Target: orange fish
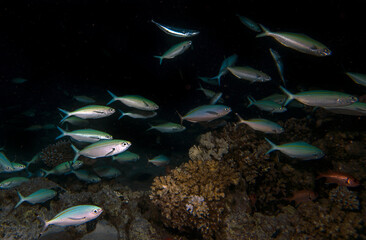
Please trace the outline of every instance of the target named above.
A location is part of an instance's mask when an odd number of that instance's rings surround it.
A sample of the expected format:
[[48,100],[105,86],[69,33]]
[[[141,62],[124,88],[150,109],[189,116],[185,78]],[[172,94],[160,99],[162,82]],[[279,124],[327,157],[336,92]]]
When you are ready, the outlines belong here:
[[360,185],[359,181],[353,177],[349,175],[344,173],[330,172],[328,173],[322,173],[315,179],[319,179],[325,177],[326,179],[326,183],[335,183],[339,185],[339,186],[356,187]]
[[318,194],[310,190],[301,190],[296,192],[295,192],[292,197],[288,198],[285,198],[285,200],[290,201],[295,201],[297,205],[301,203],[302,203],[315,200],[318,196]]

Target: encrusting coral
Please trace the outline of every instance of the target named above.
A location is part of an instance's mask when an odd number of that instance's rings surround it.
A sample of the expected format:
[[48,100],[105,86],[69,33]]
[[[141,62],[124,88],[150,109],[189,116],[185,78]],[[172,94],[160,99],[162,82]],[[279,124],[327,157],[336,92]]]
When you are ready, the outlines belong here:
[[181,231],[188,231],[197,230],[207,239],[211,239],[219,228],[224,216],[225,204],[225,197],[229,186],[238,184],[240,178],[239,173],[230,167],[226,163],[216,160],[192,160],[173,170],[166,176],[156,177],[151,188],[152,190],[150,197],[153,203],[161,209],[164,224],[169,227],[176,228]]
[[61,140],[54,144],[49,145],[41,151],[40,157],[45,164],[49,167],[52,168],[64,162],[68,161],[72,161],[75,154],[71,147],[71,142],[66,140]]
[[337,186],[337,187],[331,190],[329,194],[329,199],[339,205],[342,209],[347,210],[359,210],[359,201],[356,193],[349,190],[347,187],[343,186]]

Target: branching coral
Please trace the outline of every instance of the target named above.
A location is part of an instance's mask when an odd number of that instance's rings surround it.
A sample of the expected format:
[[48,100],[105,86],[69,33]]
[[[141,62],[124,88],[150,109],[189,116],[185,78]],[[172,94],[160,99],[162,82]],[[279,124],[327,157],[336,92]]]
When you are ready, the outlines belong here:
[[238,172],[223,162],[215,160],[195,160],[184,164],[180,167],[174,170],[167,176],[163,176],[155,178],[152,186],[152,191],[150,198],[154,204],[161,209],[163,217],[163,221],[166,226],[176,228],[182,231],[198,230],[207,239],[212,238],[219,227],[222,221],[225,208],[225,200],[224,198],[229,186],[233,184],[238,184],[239,180],[239,176]]

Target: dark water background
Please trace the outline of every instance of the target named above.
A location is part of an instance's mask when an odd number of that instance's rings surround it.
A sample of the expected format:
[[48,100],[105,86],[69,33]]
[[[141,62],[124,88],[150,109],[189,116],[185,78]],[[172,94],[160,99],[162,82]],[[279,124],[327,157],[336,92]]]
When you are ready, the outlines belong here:
[[[34,124],[57,124],[61,119],[57,107],[73,110],[84,105],[71,98],[76,95],[85,95],[95,98],[98,104],[106,104],[110,99],[106,89],[120,96],[127,94],[139,94],[160,104],[159,119],[179,122],[176,110],[182,113],[207,102],[203,94],[195,90],[199,82],[198,76],[213,76],[217,74],[223,59],[235,53],[239,56],[237,65],[249,65],[270,74],[274,80],[264,84],[249,84],[238,80],[229,74],[223,77],[223,85],[219,90],[223,91],[227,106],[247,117],[258,117],[261,112],[246,109],[246,96],[250,94],[257,99],[278,92],[279,78],[276,67],[268,50],[271,47],[278,51],[282,57],[289,89],[293,91],[312,89],[341,90],[359,96],[365,93],[365,89],[355,84],[345,75],[344,71],[365,72],[365,51],[366,34],[364,28],[364,11],[360,1],[306,1],[286,3],[277,1],[145,1],[0,1],[0,146],[5,145],[11,157],[15,155],[23,159],[31,157],[54,140],[59,133],[57,129],[32,132],[23,130]],[[131,140],[135,148],[140,150],[154,148],[161,152],[178,151],[186,152],[198,134],[191,129],[177,136],[162,136],[159,143],[156,134],[145,132],[150,121],[134,120],[127,117],[119,121],[117,114],[107,119],[94,120],[90,127],[111,133],[114,137]],[[332,56],[323,58],[305,55],[284,47],[271,38],[255,38],[256,34],[244,26],[234,14],[238,13],[262,24],[271,30],[304,33],[323,43],[333,51]],[[151,19],[166,25],[200,30],[200,34],[192,39],[194,47],[173,60],[164,60],[162,66],[153,56],[162,54],[173,45],[184,40],[165,34],[151,23]],[[23,84],[13,84],[10,79],[20,77],[30,80]],[[37,111],[34,118],[25,116],[21,113],[33,108]],[[271,119],[286,118],[295,114],[286,113]],[[122,104],[114,103],[113,107],[122,108]],[[217,89],[206,84],[206,88]],[[232,114],[230,122],[236,120]]]

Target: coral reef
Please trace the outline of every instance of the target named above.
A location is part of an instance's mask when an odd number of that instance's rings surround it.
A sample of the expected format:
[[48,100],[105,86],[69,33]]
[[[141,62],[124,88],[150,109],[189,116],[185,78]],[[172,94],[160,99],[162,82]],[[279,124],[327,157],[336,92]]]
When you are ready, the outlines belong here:
[[181,231],[189,231],[196,230],[202,233],[204,239],[211,239],[219,228],[224,217],[225,203],[225,197],[229,186],[238,184],[240,178],[238,172],[231,168],[224,162],[216,160],[192,160],[173,170],[166,176],[156,177],[151,188],[152,190],[150,197],[153,203],[161,209],[164,224],[169,227],[176,228]]
[[67,140],[61,140],[57,142],[58,143],[48,145],[48,146],[41,151],[40,157],[41,159],[44,163],[46,165],[50,168],[52,168],[64,162],[68,161],[72,161],[75,154],[71,147],[71,142]]
[[337,186],[337,187],[331,190],[329,194],[329,199],[339,205],[339,207],[345,210],[359,210],[360,204],[356,193],[349,190],[347,187],[343,186]]

